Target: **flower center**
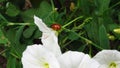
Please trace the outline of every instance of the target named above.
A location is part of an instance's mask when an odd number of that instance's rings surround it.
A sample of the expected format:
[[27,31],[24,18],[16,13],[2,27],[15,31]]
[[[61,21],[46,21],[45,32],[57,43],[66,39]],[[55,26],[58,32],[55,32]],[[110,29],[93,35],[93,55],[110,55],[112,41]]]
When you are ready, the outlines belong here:
[[49,68],[49,64],[48,63],[44,63],[44,68]]
[[110,62],[109,68],[117,68],[117,64],[113,62],[111,64]]

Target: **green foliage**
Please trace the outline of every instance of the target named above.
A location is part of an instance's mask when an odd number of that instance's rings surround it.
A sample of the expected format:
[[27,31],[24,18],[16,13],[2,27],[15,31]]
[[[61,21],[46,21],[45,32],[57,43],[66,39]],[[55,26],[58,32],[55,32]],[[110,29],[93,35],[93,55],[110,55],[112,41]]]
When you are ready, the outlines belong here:
[[6,1],[4,0],[0,0],[0,2]]
[[34,26],[32,26],[28,27],[23,33],[23,36],[26,38],[30,38],[33,34],[36,29]]
[[69,33],[68,38],[71,40],[77,40],[79,38],[75,32],[69,32],[68,35]]
[[[1,47],[5,48],[1,50],[0,55],[6,58],[7,60],[6,68],[22,68],[21,60],[22,54],[26,47],[35,43],[34,39],[38,39],[41,37],[41,33],[38,28],[39,27],[35,26],[33,16],[35,15],[39,17],[44,21],[46,25],[50,27],[52,24],[57,23],[61,25],[61,29],[62,30],[58,31],[59,35],[58,38],[61,49],[64,52],[68,50],[72,50],[81,51],[87,53],[88,53],[93,56],[95,53],[103,49],[115,49],[120,50],[120,43],[119,45],[120,39],[120,35],[118,30],[118,33],[114,32],[114,29],[119,29],[120,27],[120,8],[119,10],[120,5],[120,1],[118,0],[74,0],[70,1],[60,0],[42,0],[37,3],[39,1],[34,1],[30,0],[31,2],[32,7],[27,6],[27,8],[23,7],[26,6],[24,1],[22,0],[0,0],[0,47]],[[75,4],[71,7],[75,10],[70,11],[71,1]],[[110,38],[111,34],[114,38],[114,40],[111,40]],[[1,68],[3,66],[1,65],[0,65]]]
[[9,16],[13,17],[18,15],[20,11],[19,10],[16,6],[11,3],[8,2],[6,5],[6,14]]
[[8,60],[7,64],[7,68],[16,68],[16,58],[12,57],[9,57]]
[[110,48],[109,45],[109,41],[106,30],[104,26],[105,25],[101,25],[99,29],[99,36],[100,42],[100,46],[105,49],[109,49]]
[[9,43],[8,39],[5,37],[1,29],[0,30],[0,44],[5,44]]

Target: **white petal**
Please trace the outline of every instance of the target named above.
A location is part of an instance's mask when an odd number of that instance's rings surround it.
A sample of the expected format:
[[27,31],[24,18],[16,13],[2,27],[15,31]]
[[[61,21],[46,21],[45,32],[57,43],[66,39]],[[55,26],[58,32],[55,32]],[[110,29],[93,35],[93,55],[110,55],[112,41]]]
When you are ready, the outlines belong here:
[[60,56],[61,54],[60,46],[58,44],[57,38],[54,33],[49,33],[51,34],[47,33],[43,33],[42,38],[43,39],[41,39],[44,47],[45,47],[52,52],[57,56]]
[[99,52],[92,58],[94,59],[100,63],[101,64],[107,64],[108,65],[112,62],[120,62],[120,52],[116,50],[103,50]]
[[38,27],[40,31],[45,32],[50,32],[50,28],[49,28],[43,23],[42,19],[41,19],[36,16],[34,16],[34,21],[35,23]]
[[104,64],[102,65],[100,65],[99,68],[109,68],[109,66]]
[[78,68],[98,68],[99,67],[99,63],[93,59],[91,59],[89,55],[86,54],[82,60]]
[[69,51],[65,53],[59,57],[58,56],[58,60],[60,64],[61,68],[78,68],[79,65],[85,54],[81,52]]
[[35,16],[34,15],[35,23],[38,27],[40,30],[41,32],[42,30],[42,38],[41,38],[43,45],[44,46],[49,50],[55,54],[57,56],[61,55],[61,51],[59,46],[58,43],[58,39],[56,35],[55,36],[55,31],[54,31],[49,28],[43,23],[41,19]]
[[22,60],[23,68],[45,68],[45,66],[46,62],[49,66],[49,68],[60,68],[59,65],[59,64],[55,56],[53,55],[55,54],[53,54],[47,50],[41,45],[31,45],[33,46],[28,46],[27,48],[23,53]]

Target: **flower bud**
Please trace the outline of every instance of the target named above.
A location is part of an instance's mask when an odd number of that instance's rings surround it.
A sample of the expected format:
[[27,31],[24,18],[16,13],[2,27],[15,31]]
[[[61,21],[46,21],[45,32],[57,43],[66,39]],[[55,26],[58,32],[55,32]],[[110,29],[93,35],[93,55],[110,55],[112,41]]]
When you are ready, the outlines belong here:
[[115,33],[120,34],[120,28],[117,28],[113,30]]
[[111,39],[112,41],[115,40],[115,36],[113,35],[107,34],[110,41]]
[[74,2],[71,2],[70,7],[70,11],[73,11],[75,9],[75,5]]

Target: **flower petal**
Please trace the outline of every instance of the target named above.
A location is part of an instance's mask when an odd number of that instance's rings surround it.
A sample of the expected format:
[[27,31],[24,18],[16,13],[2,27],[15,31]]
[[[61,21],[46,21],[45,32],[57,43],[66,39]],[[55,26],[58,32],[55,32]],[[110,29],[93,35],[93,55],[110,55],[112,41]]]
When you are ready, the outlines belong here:
[[69,51],[65,53],[59,57],[58,56],[58,60],[60,64],[61,68],[78,68],[78,67],[82,60],[85,54],[81,52],[71,51]]
[[61,55],[61,51],[59,46],[58,43],[58,39],[56,35],[55,36],[55,31],[54,31],[46,26],[42,21],[41,19],[35,16],[34,15],[35,24],[37,25],[40,30],[41,32],[42,30],[42,38],[41,38],[43,45],[44,46],[49,50],[55,54],[57,56]]
[[28,46],[27,48],[23,53],[22,60],[23,68],[47,68],[45,67],[54,68],[60,68],[59,65],[59,64],[54,54],[53,54],[47,50],[46,49],[46,48],[41,45],[31,45],[33,46]]
[[89,55],[86,54],[82,60],[78,68],[98,68],[99,67],[99,63],[93,59],[91,59]]
[[94,59],[100,63],[101,64],[105,64],[109,65],[109,63],[114,62],[118,62],[119,61],[120,63],[120,52],[116,50],[103,50],[99,52],[92,58]]
[[104,64],[102,65],[100,65],[99,68],[108,68],[110,67]]
[[57,38],[54,33],[48,34],[50,33],[43,33],[42,38],[42,42],[44,47],[46,47],[49,51],[53,52],[56,56],[60,56],[61,55],[61,51],[57,41]]
[[50,28],[49,28],[43,23],[42,19],[41,19],[36,16],[34,16],[34,21],[35,23],[38,27],[40,31],[45,32],[50,32],[51,31]]

